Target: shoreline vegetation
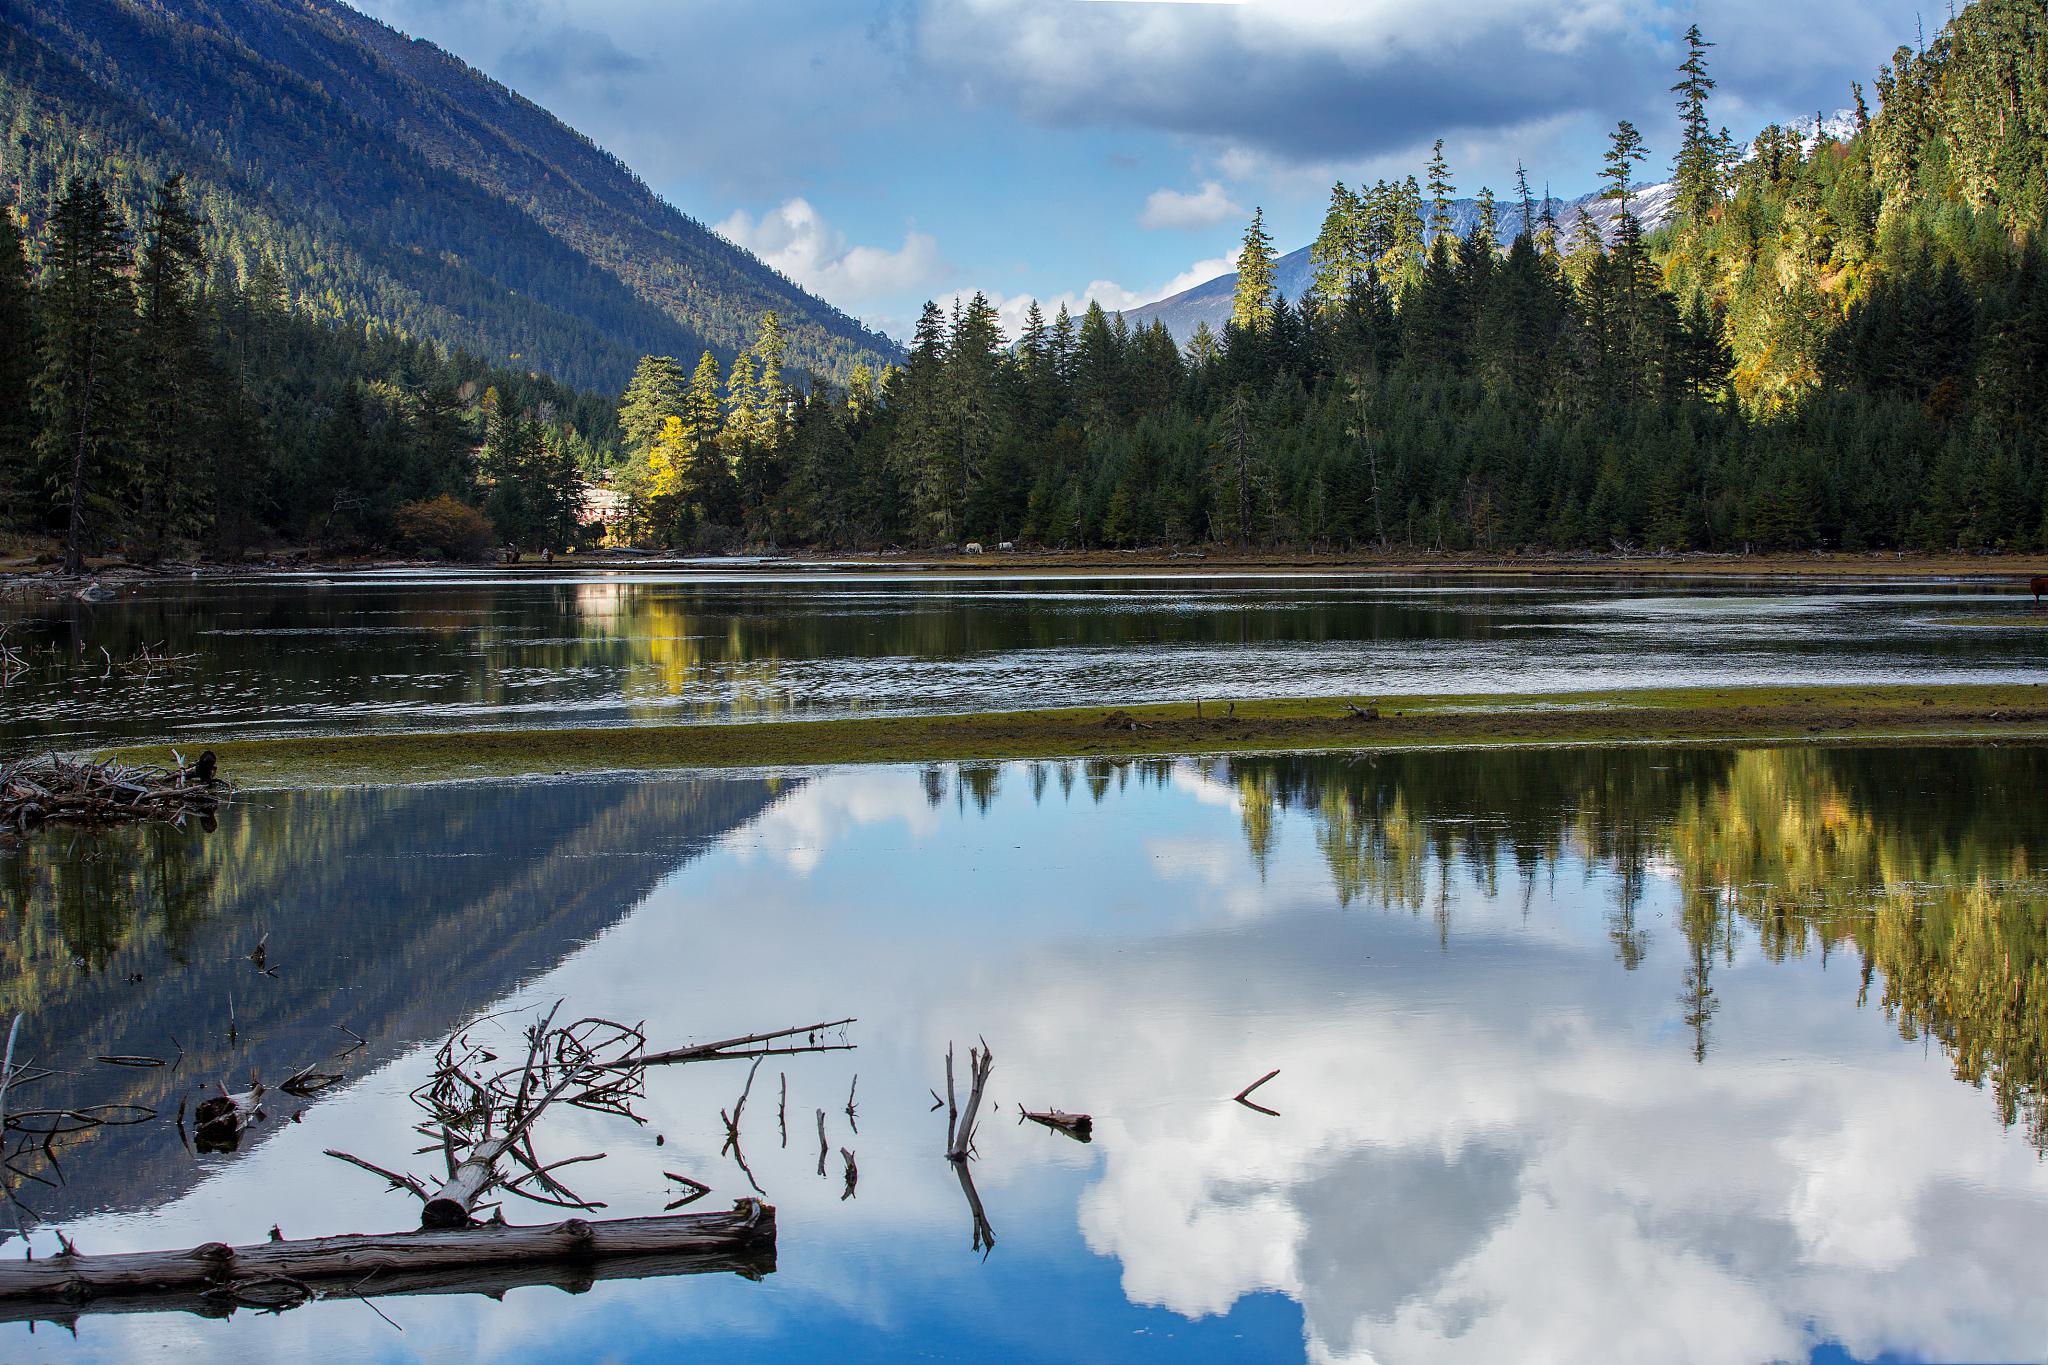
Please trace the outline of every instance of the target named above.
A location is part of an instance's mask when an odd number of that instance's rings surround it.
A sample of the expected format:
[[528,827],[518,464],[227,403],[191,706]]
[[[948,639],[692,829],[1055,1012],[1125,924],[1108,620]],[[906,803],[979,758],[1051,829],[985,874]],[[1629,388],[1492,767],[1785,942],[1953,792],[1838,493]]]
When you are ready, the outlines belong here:
[[[1515,695],[1430,695],[1237,700],[1163,703],[962,714],[607,727],[287,736],[213,741],[221,772],[242,788],[363,785],[624,771],[784,768],[886,763],[1117,759],[1223,753],[1345,751],[1365,753],[1424,748],[1655,743],[1688,745],[2048,742],[2048,684],[1995,684],[1781,686],[1604,690]],[[116,749],[122,762],[156,761],[161,745]]]

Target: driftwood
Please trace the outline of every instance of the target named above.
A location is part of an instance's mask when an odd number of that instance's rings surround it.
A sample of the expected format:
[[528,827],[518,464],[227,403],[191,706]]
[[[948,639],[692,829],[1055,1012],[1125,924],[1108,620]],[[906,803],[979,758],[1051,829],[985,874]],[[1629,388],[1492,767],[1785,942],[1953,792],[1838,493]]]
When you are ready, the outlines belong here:
[[84,1313],[185,1311],[221,1317],[241,1306],[283,1310],[322,1298],[435,1293],[497,1293],[520,1284],[552,1283],[576,1293],[598,1279],[729,1271],[757,1277],[775,1270],[775,1210],[756,1199],[741,1199],[730,1212],[594,1221],[577,1218],[542,1226],[481,1225],[465,1228],[273,1241],[236,1248],[213,1242],[189,1250],[98,1255],[63,1253],[37,1260],[0,1260],[0,1320],[70,1320]]
[[1346,701],[1346,712],[1350,718],[1358,720],[1378,720],[1381,716],[1377,705],[1362,707],[1353,702]]
[[1275,1117],[1280,1117],[1278,1112],[1248,1098],[1252,1093],[1279,1074],[1279,1069],[1275,1068],[1245,1087],[1233,1097],[1234,1101],[1258,1112]]
[[1044,1111],[1020,1111],[1020,1123],[1029,1120],[1059,1132],[1080,1142],[1086,1143],[1092,1141],[1092,1117],[1087,1114],[1072,1114],[1056,1110]]
[[562,1167],[601,1158],[596,1154],[543,1164],[532,1145],[533,1124],[555,1103],[639,1120],[631,1104],[642,1092],[642,1070],[620,1062],[644,1049],[644,1037],[637,1028],[591,1017],[558,1027],[552,1024],[561,1002],[526,1030],[527,1050],[521,1065],[492,1071],[498,1055],[460,1031],[438,1049],[434,1077],[413,1092],[412,1099],[429,1117],[418,1129],[442,1153],[447,1177],[431,1192],[423,1181],[330,1148],[327,1154],[383,1177],[393,1189],[407,1190],[422,1200],[422,1226],[430,1228],[462,1227],[474,1220],[480,1200],[495,1189],[550,1206],[590,1211],[604,1205],[580,1199],[553,1174]]
[[[615,1067],[645,1067],[704,1061],[780,1056],[855,1049],[855,1045],[845,1041],[818,1043],[817,1035],[858,1021],[850,1017],[824,1022],[781,1029],[653,1053],[642,1052],[613,1063]],[[804,1043],[793,1042],[798,1034],[805,1035]]]
[[243,1133],[265,1117],[260,1103],[267,1089],[253,1078],[248,1091],[231,1093],[222,1085],[219,1094],[202,1101],[193,1110],[195,1143],[201,1152],[231,1152],[237,1149]]
[[964,1162],[971,1154],[979,1107],[992,1066],[992,1052],[982,1039],[979,1049],[970,1048],[970,1089],[964,1109],[955,1109],[954,1102],[953,1050],[949,1044],[946,1062],[947,1092],[949,1118],[946,1156],[956,1162]]
[[194,765],[173,768],[71,759],[53,754],[0,765],[0,824],[21,832],[40,825],[60,822],[107,825],[139,821],[165,821],[182,824],[189,815],[209,819],[231,797],[232,787],[214,774],[213,755],[207,750]]

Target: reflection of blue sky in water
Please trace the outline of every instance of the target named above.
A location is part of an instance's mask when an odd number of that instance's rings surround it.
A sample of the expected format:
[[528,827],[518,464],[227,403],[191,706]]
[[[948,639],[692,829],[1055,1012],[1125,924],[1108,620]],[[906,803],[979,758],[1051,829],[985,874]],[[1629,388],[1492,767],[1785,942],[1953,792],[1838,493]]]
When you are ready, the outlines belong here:
[[[333,1303],[271,1319],[84,1318],[77,1340],[0,1328],[0,1355],[115,1358],[199,1351],[267,1357],[660,1359],[686,1349],[714,1358],[901,1359],[907,1342],[943,1359],[1752,1360],[1806,1357],[1818,1344],[1947,1360],[2037,1358],[2048,1343],[2048,1168],[1933,1051],[1901,1041],[1874,1005],[1858,1009],[1854,961],[1766,963],[1744,949],[1714,977],[1722,1003],[1708,1062],[1696,1066],[1677,997],[1685,960],[1670,883],[1655,875],[1639,919],[1652,935],[1643,967],[1624,973],[1607,938],[1614,877],[1568,853],[1489,899],[1453,866],[1447,946],[1433,915],[1338,904],[1307,816],[1282,815],[1263,883],[1246,852],[1236,792],[1181,766],[1160,786],[1125,768],[1097,805],[1082,780],[1033,804],[1027,769],[1008,768],[986,815],[955,785],[933,807],[914,769],[845,770],[811,781],[659,885],[637,909],[514,997],[648,1022],[652,1038],[683,1040],[854,1012],[859,1052],[790,1061],[790,1147],[775,1140],[776,1063],[764,1065],[747,1110],[747,1154],[781,1214],[780,1270],[758,1286],[727,1277],[514,1291],[501,1306],[474,1298],[386,1300],[402,1336],[360,1304]],[[408,1091],[428,1061],[415,1052],[308,1113],[161,1210],[84,1220],[67,1228],[88,1252],[262,1238],[273,1220],[292,1236],[403,1225],[411,1205],[317,1154],[337,1145],[390,1165],[410,1160]],[[579,1113],[550,1122],[542,1154],[610,1151],[576,1183],[623,1215],[660,1207],[666,1168],[714,1181],[717,1205],[747,1191],[719,1150],[719,1117],[745,1078],[739,1067],[692,1067],[652,1079],[646,1132]],[[977,1179],[1000,1241],[985,1264],[970,1254],[967,1212],[939,1150],[943,1118],[926,1112],[946,1042],[982,1034],[998,1054]],[[1097,1140],[1087,1148],[1014,1122],[1016,1103],[1094,1112]],[[861,1164],[859,1198],[841,1203],[838,1155],[817,1179],[815,1108]],[[1223,1099],[1271,1067],[1270,1120]],[[839,1111],[859,1071],[860,1135]]]

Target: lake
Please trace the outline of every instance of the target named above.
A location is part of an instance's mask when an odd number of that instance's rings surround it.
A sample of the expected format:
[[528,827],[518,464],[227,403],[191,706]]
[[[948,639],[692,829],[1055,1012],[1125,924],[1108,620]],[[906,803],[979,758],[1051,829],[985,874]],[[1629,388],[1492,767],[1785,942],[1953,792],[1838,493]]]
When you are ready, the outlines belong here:
[[[742,1151],[781,1224],[774,1273],[612,1281],[469,1296],[330,1301],[274,1316],[115,1315],[0,1327],[0,1358],[93,1361],[163,1358],[903,1360],[2022,1360],[2048,1355],[2048,809],[2048,749],[1631,749],[941,766],[244,793],[215,828],[50,832],[0,848],[8,917],[0,1003],[28,1013],[20,1049],[50,1073],[19,1104],[144,1105],[164,1118],[95,1132],[60,1149],[63,1181],[21,1193],[88,1253],[408,1227],[419,1206],[322,1149],[427,1173],[410,1099],[443,1036],[476,1015],[551,1008],[636,1022],[662,1047],[851,1015],[850,1050],[768,1061],[752,1084]],[[982,585],[763,631],[834,639],[838,658],[964,659],[1003,634],[1043,629],[1057,659],[1101,653],[1108,680],[1263,622],[1269,655],[1379,646],[1398,621],[1425,656],[1435,628],[1506,657],[1511,639],[1589,667],[1632,667],[1606,624],[1656,610],[1653,596],[1566,589],[1475,607],[1447,587],[1354,603],[1261,610],[1256,586],[1198,610],[1180,593],[1121,588],[1123,626],[1090,626],[1035,590]],[[606,1152],[564,1177],[613,1217],[659,1211],[686,1174],[721,1208],[753,1188],[721,1140],[748,1068],[716,1062],[649,1074],[642,1125],[568,1110],[538,1135],[547,1159]],[[1989,668],[2004,646],[1937,626],[1898,625],[1864,653],[1847,621],[1935,619],[1958,607],[1938,592],[1750,595],[1731,590],[1724,636],[1833,668],[1912,654],[1928,671]],[[233,1153],[188,1152],[168,1116],[201,1088],[341,1055],[341,1085],[279,1108]],[[441,633],[346,645],[397,670],[410,647],[485,660],[558,645],[492,643],[512,612],[536,638],[585,588],[476,585]],[[985,1038],[996,1058],[972,1179],[994,1243],[982,1242],[944,1145],[944,1054]],[[280,621],[321,614],[315,588],[266,586],[247,605]],[[294,646],[225,634],[214,647],[251,669],[284,668]],[[1018,1121],[1018,1105],[1091,1113],[1090,1144]],[[1720,594],[1668,609],[1698,631],[1725,609]],[[310,666],[286,710],[324,724]],[[176,1059],[175,1071],[96,1062],[123,1053]],[[605,688],[636,668],[622,637]],[[858,1183],[848,1198],[839,1148],[857,1154]],[[680,589],[605,588],[660,603]],[[559,1215],[510,1200],[514,1222]],[[818,1110],[832,1150],[819,1176]]]
[[[2010,587],[1922,582],[1289,575],[1204,579],[1162,575],[1087,579],[846,573],[518,574],[475,571],[278,576],[149,584],[106,604],[0,602],[0,619],[33,666],[6,689],[0,741],[80,747],[114,742],[391,729],[609,725],[1281,696],[1528,692],[1651,685],[2048,680],[2041,630],[2028,627]],[[128,668],[146,645],[182,659],[169,669]]]

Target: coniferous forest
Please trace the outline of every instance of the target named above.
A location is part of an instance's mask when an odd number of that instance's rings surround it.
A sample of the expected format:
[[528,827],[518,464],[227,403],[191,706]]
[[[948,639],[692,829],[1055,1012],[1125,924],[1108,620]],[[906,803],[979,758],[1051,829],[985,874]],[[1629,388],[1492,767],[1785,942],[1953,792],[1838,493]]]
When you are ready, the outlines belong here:
[[[2048,17],[2030,0],[1976,0],[1921,50],[1901,48],[1856,103],[1847,140],[1772,127],[1739,144],[1714,119],[1712,43],[1691,31],[1666,135],[1617,126],[1604,162],[1604,193],[1619,209],[1604,233],[1516,186],[1479,190],[1480,221],[1461,238],[1449,230],[1456,175],[1439,148],[1424,179],[1333,190],[1309,297],[1292,304],[1272,290],[1273,245],[1258,217],[1246,231],[1231,322],[1186,343],[1092,307],[1080,318],[1037,311],[1012,339],[985,297],[925,310],[903,365],[852,365],[837,384],[804,367],[773,310],[728,359],[642,358],[620,401],[363,320],[314,319],[266,257],[245,273],[212,268],[205,212],[170,173],[133,226],[90,168],[69,177],[34,233],[0,225],[0,476],[12,530],[59,537],[72,559],[118,547],[141,559],[291,540],[332,548],[476,553],[499,537],[530,546],[576,543],[582,480],[610,482],[625,498],[623,536],[647,545],[881,547],[1006,541],[1069,548],[1212,544],[1339,550],[2016,550],[2048,547],[2048,291],[2041,234],[2048,203]],[[1669,167],[1676,207],[1653,232],[1632,211],[1641,188]]]

